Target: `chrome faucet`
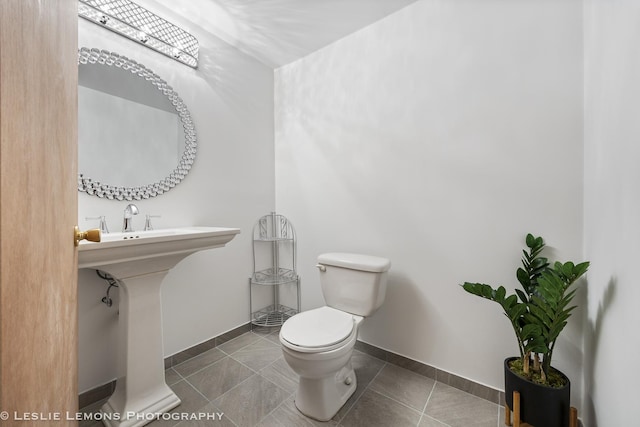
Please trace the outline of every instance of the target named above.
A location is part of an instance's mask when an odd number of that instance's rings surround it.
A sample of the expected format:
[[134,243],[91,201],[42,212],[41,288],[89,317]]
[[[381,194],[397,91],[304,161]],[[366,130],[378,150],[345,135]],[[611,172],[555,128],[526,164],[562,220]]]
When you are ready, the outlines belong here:
[[134,232],[132,221],[132,217],[139,213],[137,206],[133,204],[126,205],[124,212],[124,216],[122,232]]
[[102,234],[108,234],[109,232],[107,225],[106,218],[105,216],[99,216],[97,217],[85,217],[85,220],[99,220],[99,226]]

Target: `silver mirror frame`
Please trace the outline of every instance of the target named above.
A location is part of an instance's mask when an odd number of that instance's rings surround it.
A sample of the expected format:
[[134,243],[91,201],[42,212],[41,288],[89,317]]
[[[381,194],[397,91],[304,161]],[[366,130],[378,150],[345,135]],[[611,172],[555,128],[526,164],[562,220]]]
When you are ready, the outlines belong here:
[[197,138],[195,128],[190,113],[182,100],[169,84],[148,68],[126,57],[109,51],[92,48],[81,47],[78,51],[78,64],[101,64],[107,66],[114,66],[133,73],[153,85],[166,96],[176,109],[183,126],[185,137],[185,149],[177,166],[167,177],[157,182],[137,187],[114,186],[94,180],[82,173],[78,173],[78,190],[97,197],[123,201],[139,200],[151,198],[167,192],[181,182],[189,172],[194,162],[197,149]]

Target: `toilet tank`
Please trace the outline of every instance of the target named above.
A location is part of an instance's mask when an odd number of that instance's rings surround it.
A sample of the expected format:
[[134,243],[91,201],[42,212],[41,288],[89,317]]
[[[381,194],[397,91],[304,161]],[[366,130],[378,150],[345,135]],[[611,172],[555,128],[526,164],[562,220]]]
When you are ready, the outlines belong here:
[[360,316],[368,316],[374,313],[383,303],[386,295],[387,279],[387,273],[391,264],[388,259],[379,257],[360,254],[346,253],[328,253],[318,256],[318,267],[320,271],[320,279],[322,291],[328,306]]

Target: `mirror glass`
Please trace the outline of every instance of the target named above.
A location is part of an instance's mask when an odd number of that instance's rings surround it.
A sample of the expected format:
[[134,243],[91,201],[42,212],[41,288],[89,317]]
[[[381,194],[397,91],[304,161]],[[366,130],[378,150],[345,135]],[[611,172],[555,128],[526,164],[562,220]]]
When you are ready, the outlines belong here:
[[195,130],[188,111],[181,99],[165,81],[144,66],[114,53],[102,50],[82,48],[79,52],[78,120],[79,190],[93,195],[120,200],[137,200],[155,196],[171,189],[184,178],[193,163],[196,145]]

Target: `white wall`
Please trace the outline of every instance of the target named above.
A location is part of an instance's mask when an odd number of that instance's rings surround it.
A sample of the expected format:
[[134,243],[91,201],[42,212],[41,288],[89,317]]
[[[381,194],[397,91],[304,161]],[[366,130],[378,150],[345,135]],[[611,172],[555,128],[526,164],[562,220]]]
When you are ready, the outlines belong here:
[[[362,326],[361,340],[496,388],[503,388],[502,359],[518,353],[514,337],[498,306],[465,293],[457,284],[472,280],[515,287],[515,273],[527,231],[544,236],[558,258],[580,261],[582,257],[583,159],[582,134],[582,4],[580,0],[542,1],[520,0],[423,0],[323,49],[275,71],[276,208],[291,219],[298,230],[303,309],[324,305],[314,264],[318,254],[327,251],[350,251],[385,256],[393,260],[387,299],[382,308]],[[554,364],[572,378],[575,404],[580,405],[582,354],[581,321],[572,322],[557,348]]]
[[[199,133],[199,154],[191,174],[170,193],[138,203],[142,213],[135,224],[141,228],[145,213],[161,214],[157,227],[197,224],[242,227],[243,233],[223,249],[192,255],[171,272],[163,286],[165,352],[167,356],[248,321],[247,277],[251,269],[250,230],[256,218],[275,207],[293,221],[298,231],[304,309],[324,304],[314,266],[317,254],[335,250],[364,252],[390,257],[393,263],[388,298],[383,308],[363,325],[362,340],[497,388],[503,388],[500,359],[517,352],[507,324],[496,306],[467,295],[456,285],[466,280],[514,286],[523,234],[530,231],[544,236],[558,258],[592,261],[588,287],[577,297],[588,309],[576,312],[555,354],[556,365],[573,379],[573,397],[587,426],[630,425],[634,394],[619,391],[638,381],[633,358],[640,350],[632,331],[639,319],[634,303],[640,296],[631,271],[639,256],[637,241],[640,204],[636,191],[639,125],[635,117],[640,96],[638,35],[640,6],[629,0],[584,0],[584,22],[581,1],[424,0],[303,59],[275,71],[275,167],[274,171],[273,71],[215,39],[201,36],[201,66],[196,71],[80,20],[79,45],[115,50],[144,63],[170,82],[191,109]],[[118,312],[99,303],[106,286],[89,271],[80,271],[80,392],[115,378],[115,328]],[[119,229],[125,202],[107,201],[79,194],[79,224],[85,228],[95,224],[83,217],[107,214],[111,230]],[[587,402],[579,404],[582,390]]]
[[593,262],[589,277],[589,297],[587,326],[585,376],[587,427],[637,425],[636,405],[638,396],[636,385],[640,380],[637,368],[637,356],[640,352],[640,342],[637,328],[640,323],[640,313],[636,307],[640,297],[637,274],[637,268],[640,251],[638,240],[640,236],[640,169],[637,164],[640,157],[640,122],[637,115],[640,110],[640,82],[638,78],[640,70],[640,5],[637,1],[617,0],[586,0],[585,5],[585,237],[586,256]]
[[[192,30],[200,42],[200,66],[195,70],[81,19],[79,25],[79,45],[115,51],[144,64],[166,80],[184,100],[192,115],[198,135],[198,154],[192,170],[183,182],[166,194],[136,203],[141,214],[134,218],[135,227],[141,229],[144,225],[144,215],[148,213],[163,215],[155,223],[156,228],[186,225],[204,225],[238,227],[243,231],[227,247],[194,254],[180,263],[166,278],[162,287],[165,355],[170,355],[243,324],[249,320],[248,278],[252,269],[250,233],[255,220],[274,209],[273,114],[273,70],[222,42]],[[109,309],[100,302],[106,288],[105,283],[96,277],[93,270],[80,270],[79,275],[79,388],[81,392],[115,379],[117,304]],[[97,226],[97,221],[86,221],[85,217],[106,215],[111,231],[120,231],[123,211],[128,202],[109,201],[79,193],[79,225],[83,228]]]

